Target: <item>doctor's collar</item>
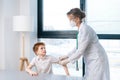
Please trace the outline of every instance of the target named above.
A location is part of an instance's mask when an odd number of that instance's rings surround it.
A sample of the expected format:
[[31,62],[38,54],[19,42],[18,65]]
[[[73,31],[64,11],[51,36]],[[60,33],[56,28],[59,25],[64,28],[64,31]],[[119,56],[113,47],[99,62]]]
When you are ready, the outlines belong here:
[[82,29],[84,22],[82,22],[79,27],[78,30],[80,31]]

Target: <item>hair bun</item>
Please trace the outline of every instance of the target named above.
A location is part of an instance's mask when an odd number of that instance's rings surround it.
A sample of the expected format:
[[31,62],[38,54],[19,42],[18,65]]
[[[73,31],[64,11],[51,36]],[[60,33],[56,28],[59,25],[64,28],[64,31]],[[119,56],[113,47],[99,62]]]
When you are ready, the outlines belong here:
[[86,16],[84,12],[81,12],[81,19],[85,18],[85,16]]

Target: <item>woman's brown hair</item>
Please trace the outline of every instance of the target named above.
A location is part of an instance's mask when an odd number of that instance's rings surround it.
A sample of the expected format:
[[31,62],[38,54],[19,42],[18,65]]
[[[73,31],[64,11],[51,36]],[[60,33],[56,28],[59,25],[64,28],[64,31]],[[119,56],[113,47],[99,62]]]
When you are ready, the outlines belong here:
[[67,14],[68,15],[72,14],[74,17],[79,17],[79,18],[81,21],[84,17],[85,19],[86,14],[85,16],[85,13],[78,8],[74,8],[70,10]]

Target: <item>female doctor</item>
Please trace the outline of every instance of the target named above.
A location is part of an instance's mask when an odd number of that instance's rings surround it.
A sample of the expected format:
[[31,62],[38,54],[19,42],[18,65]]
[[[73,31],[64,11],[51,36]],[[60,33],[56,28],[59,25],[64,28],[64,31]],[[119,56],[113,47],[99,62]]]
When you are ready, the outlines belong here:
[[67,16],[70,21],[71,26],[75,26],[78,27],[78,49],[75,49],[72,51],[67,55],[61,56],[60,59],[61,60],[60,63],[61,65],[65,65],[70,62],[73,62],[77,60],[82,56],[84,57],[85,69],[85,74],[83,78],[83,80],[110,80],[109,73],[109,68],[108,59],[105,51],[99,42],[98,38],[94,30],[89,26],[83,22],[82,21],[83,18],[85,18],[85,13],[83,12],[78,8],[74,8],[70,10],[67,14]]

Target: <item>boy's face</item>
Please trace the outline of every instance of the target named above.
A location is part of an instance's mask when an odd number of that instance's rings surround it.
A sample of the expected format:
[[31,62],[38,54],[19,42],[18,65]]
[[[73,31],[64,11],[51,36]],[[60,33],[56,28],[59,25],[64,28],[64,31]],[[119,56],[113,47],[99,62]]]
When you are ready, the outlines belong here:
[[46,55],[46,50],[44,45],[40,45],[37,52],[37,55],[44,56]]

